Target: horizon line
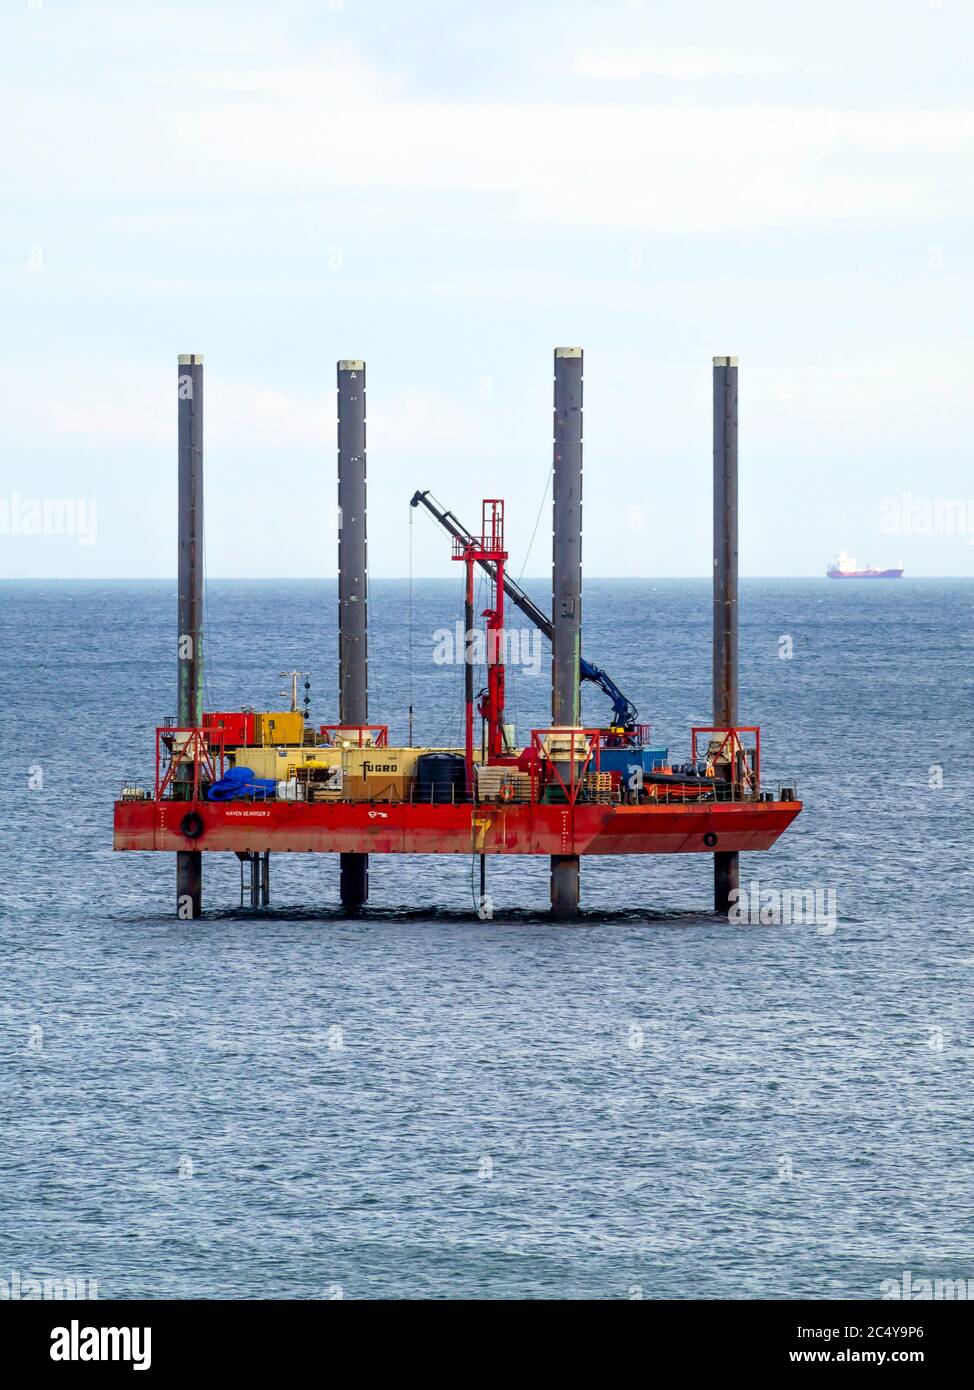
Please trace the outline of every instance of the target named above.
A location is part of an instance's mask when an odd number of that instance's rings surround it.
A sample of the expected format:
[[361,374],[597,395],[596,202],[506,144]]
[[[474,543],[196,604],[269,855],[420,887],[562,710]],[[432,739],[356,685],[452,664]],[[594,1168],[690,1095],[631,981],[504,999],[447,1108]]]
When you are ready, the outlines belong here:
[[[106,582],[129,583],[138,582],[177,583],[177,575],[167,576],[110,575],[46,575],[38,576],[20,575],[0,576],[0,583],[83,583]],[[270,575],[266,576],[232,575],[205,576],[205,583],[242,582],[265,583],[337,583],[337,575],[305,576]],[[680,582],[691,580],[711,581],[708,574],[654,576],[592,575],[588,577],[590,582]],[[375,582],[432,582],[453,583],[442,575],[407,575],[374,575]],[[782,575],[740,574],[738,580],[815,580],[829,578],[823,573]],[[908,575],[904,573],[900,578],[923,580],[961,580],[974,579],[974,574],[960,575]],[[550,580],[550,575],[524,576],[520,583],[542,583]]]

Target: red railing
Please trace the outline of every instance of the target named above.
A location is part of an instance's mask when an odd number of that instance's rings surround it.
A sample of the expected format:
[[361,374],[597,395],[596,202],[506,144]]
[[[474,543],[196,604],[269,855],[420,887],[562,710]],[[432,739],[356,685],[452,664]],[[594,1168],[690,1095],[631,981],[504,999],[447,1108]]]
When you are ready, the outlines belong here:
[[[540,777],[542,766],[547,767],[553,775],[553,781],[564,791],[569,805],[575,804],[585,775],[594,757],[595,771],[599,771],[599,735],[604,731],[594,728],[567,728],[555,726],[550,728],[535,729],[531,730],[531,802],[537,803]],[[569,734],[567,756],[560,752],[556,758],[544,748],[544,739],[553,734],[565,739]],[[567,785],[556,764],[567,760],[569,764],[569,780]],[[585,744],[585,752],[580,752],[583,740]],[[577,748],[580,756],[576,757]]]
[[651,726],[647,723],[636,723],[628,733],[621,734],[610,728],[601,728],[594,731],[598,739],[598,748],[619,748],[647,746],[650,742]]
[[[319,727],[319,733],[322,737],[326,746],[334,746],[341,742],[357,740],[357,747],[373,746],[378,747],[388,747],[388,726],[382,725],[324,724]],[[371,743],[365,742],[368,734],[375,735]]]
[[480,535],[469,537],[453,537],[452,554],[454,559],[465,559],[471,554],[477,560],[495,560],[508,558],[504,549],[504,501],[500,499],[484,499],[482,506],[482,526]]
[[493,499],[483,499],[482,506],[482,523],[481,542],[484,550],[490,552],[502,552],[504,548],[504,500]]
[[[760,726],[693,726],[691,730],[691,761],[696,764],[699,760],[697,735],[703,734],[723,736],[717,748],[711,753],[709,740],[704,756],[708,762],[728,762],[730,767],[732,787],[743,786],[745,790],[754,792],[760,789]],[[756,739],[752,748],[744,746],[740,734],[753,734]],[[748,754],[753,754],[753,760],[749,759]]]
[[[155,749],[155,800],[160,800],[174,783],[192,786],[192,800],[199,800],[202,781],[214,782],[223,776],[225,760],[222,738],[224,730],[216,726],[202,728],[167,724],[156,728]],[[164,771],[162,747],[165,743],[170,761]],[[217,743],[218,754],[209,747],[209,743]],[[193,774],[187,776],[191,765]]]

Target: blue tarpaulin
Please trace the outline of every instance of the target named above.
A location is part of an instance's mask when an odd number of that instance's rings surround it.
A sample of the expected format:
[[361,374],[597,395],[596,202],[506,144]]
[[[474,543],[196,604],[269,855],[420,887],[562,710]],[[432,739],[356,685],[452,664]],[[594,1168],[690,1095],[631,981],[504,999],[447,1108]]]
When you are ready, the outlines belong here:
[[266,799],[276,795],[276,783],[274,779],[256,778],[251,768],[236,767],[227,770],[224,776],[210,787],[207,798],[214,801],[227,801],[237,799]]

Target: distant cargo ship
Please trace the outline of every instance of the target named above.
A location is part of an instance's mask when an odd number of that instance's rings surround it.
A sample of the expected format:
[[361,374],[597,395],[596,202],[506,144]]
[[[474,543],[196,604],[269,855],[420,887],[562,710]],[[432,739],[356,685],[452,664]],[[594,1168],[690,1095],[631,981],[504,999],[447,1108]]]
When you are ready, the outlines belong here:
[[882,569],[877,569],[867,565],[859,566],[858,562],[843,551],[836,558],[829,566],[827,570],[827,577],[835,579],[897,579],[902,577],[904,570],[902,566],[896,568]]

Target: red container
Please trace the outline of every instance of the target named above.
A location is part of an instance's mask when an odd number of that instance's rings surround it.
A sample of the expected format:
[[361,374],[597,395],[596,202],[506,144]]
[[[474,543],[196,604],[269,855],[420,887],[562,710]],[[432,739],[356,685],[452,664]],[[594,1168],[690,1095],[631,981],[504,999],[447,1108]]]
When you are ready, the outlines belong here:
[[[203,726],[208,732],[212,743],[221,742],[228,746],[250,745],[255,742],[255,715],[251,712],[216,712],[203,714]],[[210,730],[220,730],[220,732],[209,733]]]

